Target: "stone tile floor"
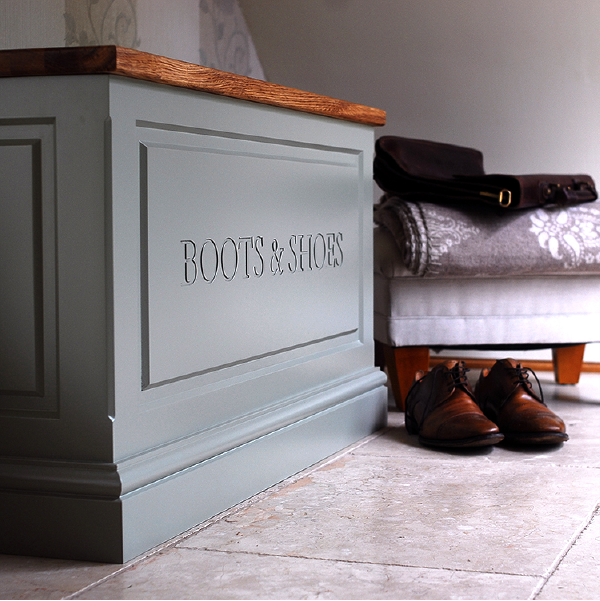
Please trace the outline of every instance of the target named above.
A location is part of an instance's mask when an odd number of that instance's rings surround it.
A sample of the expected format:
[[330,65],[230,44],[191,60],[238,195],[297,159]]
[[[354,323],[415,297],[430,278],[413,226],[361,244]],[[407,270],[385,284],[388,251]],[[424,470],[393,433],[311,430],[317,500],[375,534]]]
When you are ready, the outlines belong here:
[[0,555],[0,599],[543,599],[600,599],[600,374],[584,374],[578,386],[556,387],[550,374],[539,374],[548,405],[565,420],[571,439],[559,447],[525,449],[501,445],[472,451],[443,451],[423,447],[403,428],[403,414],[391,410],[389,427],[123,566]]

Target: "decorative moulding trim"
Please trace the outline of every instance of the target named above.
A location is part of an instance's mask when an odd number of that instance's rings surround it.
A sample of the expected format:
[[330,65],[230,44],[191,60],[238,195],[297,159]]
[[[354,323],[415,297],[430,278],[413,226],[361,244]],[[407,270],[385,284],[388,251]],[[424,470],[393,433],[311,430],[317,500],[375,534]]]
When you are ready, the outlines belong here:
[[384,125],[386,120],[385,111],[275,84],[198,65],[117,46],[90,46],[46,49],[0,50],[0,77],[40,76],[49,75],[113,74],[147,81],[190,89],[339,119],[374,126]]
[[49,460],[30,458],[19,458],[1,457],[0,462],[0,490],[7,491],[34,492],[39,494],[74,495],[107,499],[118,499],[121,491],[121,484],[116,465],[111,463],[93,462],[80,462],[64,460]]
[[290,399],[212,428],[198,432],[187,438],[174,441],[126,459],[116,464],[111,463],[0,457],[0,491],[8,491],[58,495],[72,495],[112,500],[177,474],[259,438],[322,412],[358,398],[383,385],[386,379],[382,371],[369,369],[367,373],[343,380],[318,392],[313,391],[304,395]]
[[121,477],[123,495],[197,465],[216,456],[321,412],[357,398],[383,385],[386,377],[380,370],[370,370],[355,377],[349,378],[326,388],[319,392],[313,391],[260,410],[206,430],[195,433],[189,437],[175,441],[119,462],[119,473]]
[[[56,163],[55,159],[56,131],[55,117],[32,117],[0,118],[0,149],[29,148],[28,160],[18,166],[8,178],[16,177],[18,182],[29,182],[29,191],[24,198],[20,196],[22,208],[29,207],[27,217],[24,212],[9,213],[9,228],[19,233],[19,245],[27,244],[17,254],[30,254],[30,261],[20,275],[31,287],[25,307],[31,307],[26,321],[34,326],[31,338],[27,332],[8,329],[8,348],[12,347],[11,340],[16,336],[30,345],[28,355],[31,361],[32,378],[27,382],[4,382],[5,386],[0,392],[0,415],[14,417],[18,416],[43,415],[47,418],[54,418],[59,416],[58,364],[55,352],[58,329],[56,318],[57,267],[55,231],[57,206],[56,201]],[[3,370],[13,370],[12,361],[18,360],[7,355]],[[16,298],[20,298],[19,288],[17,283]],[[16,258],[11,256],[11,263]]]

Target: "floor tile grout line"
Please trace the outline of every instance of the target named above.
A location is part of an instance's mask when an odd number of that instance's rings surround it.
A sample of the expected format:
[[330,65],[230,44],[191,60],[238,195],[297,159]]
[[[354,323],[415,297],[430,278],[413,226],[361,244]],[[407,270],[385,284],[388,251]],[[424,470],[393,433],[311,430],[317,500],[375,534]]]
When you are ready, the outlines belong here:
[[533,578],[539,578],[540,574],[531,574],[500,571],[492,571],[440,566],[423,566],[410,564],[394,563],[384,563],[373,561],[365,561],[340,558],[313,557],[301,555],[292,555],[262,552],[239,550],[234,551],[228,550],[217,549],[206,547],[184,547],[180,548],[190,551],[202,551],[233,555],[239,554],[273,558],[279,558],[296,559],[350,564],[355,565],[365,565],[387,567],[395,567],[413,569],[436,570],[476,574],[489,575],[498,575]]
[[592,521],[600,512],[600,501],[580,525],[543,575],[537,585],[528,598],[528,601],[534,601],[542,591],[546,584],[557,570],[562,562],[587,528],[589,527]]
[[116,569],[116,570],[94,582],[87,585],[81,589],[62,598],[63,600],[77,599],[80,595],[109,580],[115,577],[121,573],[130,569],[149,557],[155,554],[155,549],[153,551],[140,556]]
[[259,492],[245,500],[191,528],[167,541],[151,549],[147,552],[131,560],[114,571],[98,580],[67,596],[62,598],[66,600],[75,599],[82,594],[102,584],[139,564],[149,558],[175,546],[187,539],[218,522],[231,516],[293,484],[319,470],[329,465],[383,435],[389,428],[385,427],[342,449],[320,461]]

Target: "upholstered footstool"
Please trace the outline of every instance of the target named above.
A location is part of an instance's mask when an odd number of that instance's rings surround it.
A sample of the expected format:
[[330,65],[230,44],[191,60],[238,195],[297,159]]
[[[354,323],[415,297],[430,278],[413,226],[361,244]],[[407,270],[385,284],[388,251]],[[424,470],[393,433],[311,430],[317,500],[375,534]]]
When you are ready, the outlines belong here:
[[[600,213],[593,204],[587,206],[584,217],[590,217],[591,221],[576,220],[578,225],[570,227],[574,234],[551,239],[552,233],[545,231],[544,213],[530,215],[532,233],[542,249],[560,259],[555,270],[547,268],[545,273],[529,273],[525,266],[536,260],[533,256],[512,268],[508,264],[487,274],[474,274],[475,269],[467,265],[466,274],[461,275],[455,265],[444,264],[444,258],[451,255],[451,246],[460,244],[461,223],[445,223],[444,227],[434,227],[435,221],[420,208],[411,227],[428,232],[429,238],[412,239],[413,232],[406,232],[406,223],[399,229],[376,212],[376,222],[386,221],[389,227],[374,227],[374,331],[378,365],[386,366],[397,406],[403,411],[405,397],[417,370],[428,370],[431,349],[496,349],[505,357],[509,351],[544,348],[552,348],[556,382],[567,384],[578,383],[586,343],[600,340],[600,266],[597,261],[600,248],[600,237],[597,233]],[[415,246],[417,251],[428,256],[428,260],[416,265],[414,259]],[[569,258],[583,262],[583,267],[574,269],[565,262]],[[490,252],[483,249],[486,233],[480,223],[475,223],[484,237],[480,239],[481,252]],[[472,240],[472,247],[464,246],[473,256],[479,251],[477,242]],[[499,245],[497,261],[502,262],[508,252]],[[560,221],[574,216],[554,214]],[[499,228],[499,240],[509,236]],[[586,237],[587,251],[582,244],[581,236]],[[492,255],[487,260],[491,265],[497,259]],[[413,256],[406,249],[412,244]]]

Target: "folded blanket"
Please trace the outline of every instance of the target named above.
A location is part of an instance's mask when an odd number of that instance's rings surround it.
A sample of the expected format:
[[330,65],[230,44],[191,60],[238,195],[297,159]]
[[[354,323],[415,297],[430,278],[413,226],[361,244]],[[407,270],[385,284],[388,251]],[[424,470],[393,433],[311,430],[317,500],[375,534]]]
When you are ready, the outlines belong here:
[[492,276],[600,272],[600,201],[586,204],[498,213],[492,210],[476,210],[402,199],[394,196],[384,196],[375,211],[375,221],[389,230],[398,244],[406,267],[414,275],[428,277],[451,276]]

